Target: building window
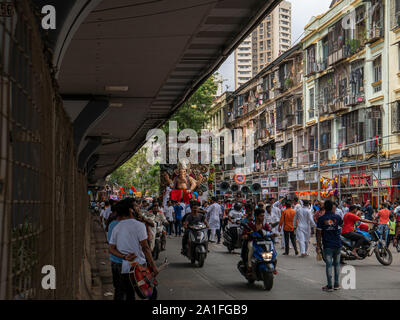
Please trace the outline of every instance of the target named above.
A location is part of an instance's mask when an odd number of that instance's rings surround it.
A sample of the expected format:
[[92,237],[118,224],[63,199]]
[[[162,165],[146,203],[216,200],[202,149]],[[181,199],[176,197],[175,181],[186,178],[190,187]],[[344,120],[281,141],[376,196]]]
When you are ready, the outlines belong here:
[[400,73],[400,43],[398,46],[398,70]]
[[320,150],[327,150],[331,148],[331,130],[331,120],[323,122],[320,125]]
[[309,89],[309,100],[310,98],[309,105],[309,117],[312,118],[314,117],[315,101],[315,97],[314,88],[310,88],[312,89]]
[[[353,66],[350,75],[350,83],[351,93],[352,99],[355,99],[354,103],[358,102],[357,99],[358,98],[364,94],[364,87],[363,89],[364,83],[364,69],[362,65],[357,65],[359,66]],[[360,102],[362,102],[361,99]]]
[[392,0],[395,2],[394,5],[394,15],[393,22],[392,26],[395,27],[400,26],[400,0]]
[[316,55],[316,49],[315,45],[313,45],[307,49],[307,74],[312,74],[310,73],[316,72],[316,58],[315,53]]
[[374,60],[373,63],[373,77],[374,83],[372,84],[374,93],[376,93],[382,90],[382,59],[380,55],[379,57]]

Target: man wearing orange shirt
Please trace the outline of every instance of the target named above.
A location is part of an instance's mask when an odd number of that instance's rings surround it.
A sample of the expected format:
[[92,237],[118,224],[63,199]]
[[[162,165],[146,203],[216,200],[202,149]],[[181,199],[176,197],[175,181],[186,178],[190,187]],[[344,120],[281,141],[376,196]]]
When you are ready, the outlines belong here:
[[298,252],[296,242],[294,223],[294,217],[296,213],[296,211],[291,207],[291,203],[287,200],[286,206],[286,210],[283,211],[281,217],[279,225],[279,232],[281,232],[282,226],[283,225],[284,234],[285,242],[285,253],[282,255],[288,255],[289,253],[289,236],[292,243],[296,255],[298,255]]
[[390,217],[391,212],[386,204],[384,204],[383,203],[382,208],[378,213],[379,223],[378,229],[379,231],[382,235],[385,242],[387,241],[388,233],[388,229],[389,231],[387,224],[389,220],[389,215]]

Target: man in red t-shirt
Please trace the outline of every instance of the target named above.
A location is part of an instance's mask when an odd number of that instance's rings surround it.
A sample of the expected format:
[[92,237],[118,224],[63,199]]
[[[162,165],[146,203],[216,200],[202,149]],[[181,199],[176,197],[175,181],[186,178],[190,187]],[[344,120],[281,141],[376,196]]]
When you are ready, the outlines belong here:
[[356,206],[352,205],[349,209],[349,212],[344,215],[343,222],[342,230],[341,234],[346,238],[352,241],[356,241],[356,243],[353,248],[352,253],[357,259],[361,259],[360,258],[357,253],[357,249],[365,242],[367,241],[364,236],[359,233],[354,232],[354,226],[357,221],[368,223],[372,223],[376,224],[375,222],[365,219],[360,218],[357,214],[356,216],[357,209],[358,210]]

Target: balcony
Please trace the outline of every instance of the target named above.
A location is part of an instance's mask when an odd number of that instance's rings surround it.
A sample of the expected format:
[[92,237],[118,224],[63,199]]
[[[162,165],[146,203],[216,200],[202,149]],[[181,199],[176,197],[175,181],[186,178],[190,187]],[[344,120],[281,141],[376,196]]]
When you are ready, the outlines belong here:
[[362,94],[352,94],[348,96],[347,96],[345,100],[345,104],[349,107],[364,103],[365,101],[365,96]]
[[328,58],[328,65],[330,66],[344,59],[345,57],[345,52],[343,46],[336,51],[330,54]]
[[274,85],[274,91],[276,94],[280,94],[284,89],[284,83],[279,81],[276,81]]
[[257,129],[257,131],[256,137],[259,141],[260,140],[264,139],[268,137],[268,133],[266,128],[261,128]]
[[381,27],[376,26],[372,28],[371,29],[369,32],[369,36],[367,42],[368,43],[372,43],[378,40],[384,36],[383,28]]
[[372,139],[374,140],[367,141],[364,146],[364,152],[368,154],[369,153],[376,153],[381,151],[381,146],[378,141],[379,140]]
[[335,99],[334,103],[330,104],[329,107],[329,111],[330,113],[334,113],[342,111],[347,111],[350,107],[349,103],[348,103],[350,99],[350,96],[346,96],[340,99]]
[[325,150],[327,151],[320,151],[320,161],[328,161],[330,160],[329,155],[329,150]]
[[328,68],[328,59],[325,59],[321,62],[317,63],[316,70],[318,72],[322,72]]
[[310,76],[317,72],[318,72],[318,68],[317,65],[319,65],[315,62],[312,62],[307,65],[307,76]]
[[357,53],[361,51],[363,47],[361,41],[357,39],[348,39],[347,41],[346,39],[346,44],[344,46],[344,56],[346,57],[350,57]]

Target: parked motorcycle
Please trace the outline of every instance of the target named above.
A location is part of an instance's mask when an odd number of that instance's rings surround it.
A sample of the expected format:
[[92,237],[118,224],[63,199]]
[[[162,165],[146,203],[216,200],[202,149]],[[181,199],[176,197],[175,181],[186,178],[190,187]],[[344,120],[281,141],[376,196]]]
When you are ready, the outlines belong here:
[[185,247],[184,255],[189,258],[192,264],[195,264],[197,260],[199,267],[203,267],[207,253],[207,242],[208,244],[207,235],[207,226],[203,223],[199,223],[189,227],[189,234],[186,249]]
[[242,246],[242,241],[241,236],[243,229],[241,225],[241,219],[237,218],[234,222],[236,225],[226,230],[223,235],[224,240],[222,245],[226,246],[230,254],[235,249],[240,249]]
[[[363,244],[357,251],[358,256],[363,260],[368,257],[375,253],[376,258],[382,265],[387,266],[391,265],[393,259],[391,251],[387,248],[376,225],[368,232],[358,231],[358,233],[362,234],[365,238],[369,240],[369,244]],[[342,242],[341,257],[341,261],[350,260],[358,260],[352,253],[355,243],[355,241],[352,241],[342,236],[341,237]],[[322,253],[322,257],[325,262],[325,256]]]
[[276,261],[277,254],[272,237],[272,233],[264,230],[263,230],[249,234],[249,238],[253,240],[253,252],[251,260],[251,275],[247,271],[247,267],[243,261],[244,260],[239,261],[238,266],[237,266],[241,274],[247,279],[249,283],[253,283],[256,281],[263,281],[264,290],[271,290],[273,286],[274,273],[276,265],[277,259]]

